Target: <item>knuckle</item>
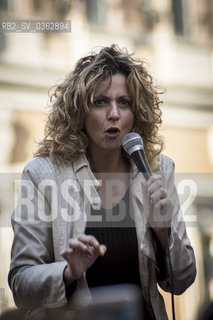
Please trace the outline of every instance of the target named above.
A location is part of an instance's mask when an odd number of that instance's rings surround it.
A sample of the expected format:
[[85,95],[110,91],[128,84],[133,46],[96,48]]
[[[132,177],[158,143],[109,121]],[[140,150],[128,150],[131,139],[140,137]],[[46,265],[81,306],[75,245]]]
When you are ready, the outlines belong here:
[[95,241],[95,237],[93,235],[89,235],[88,234],[87,239],[90,243]]
[[85,234],[81,234],[76,237],[76,241],[84,241],[85,240],[87,236]]
[[163,187],[162,185],[160,188],[160,190],[161,194],[166,195],[166,191]]
[[69,239],[68,241],[68,245],[72,245],[73,243],[73,239]]
[[159,180],[157,180],[156,183],[159,188],[163,187],[162,186],[162,182]]

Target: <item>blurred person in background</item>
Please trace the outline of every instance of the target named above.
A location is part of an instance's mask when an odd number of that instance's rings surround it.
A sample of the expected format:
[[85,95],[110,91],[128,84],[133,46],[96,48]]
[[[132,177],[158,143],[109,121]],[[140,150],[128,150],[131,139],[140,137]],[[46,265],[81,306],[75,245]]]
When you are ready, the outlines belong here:
[[[169,249],[173,270],[173,294],[181,294],[194,282],[196,270],[194,253],[187,235],[184,220],[180,217],[178,197],[174,183],[174,162],[162,153],[163,140],[157,131],[162,121],[160,107],[159,90],[154,86],[152,78],[142,60],[135,59],[126,51],[115,45],[101,49],[98,53],[93,53],[79,60],[74,69],[61,84],[57,85],[51,99],[52,105],[46,125],[45,137],[40,143],[34,159],[25,166],[22,176],[22,183],[20,197],[17,207],[12,216],[12,223],[14,234],[9,275],[8,279],[17,307],[27,310],[28,318],[33,320],[43,310],[52,310],[68,305],[71,309],[73,294],[81,288],[88,288],[88,298],[92,287],[129,283],[140,287],[144,309],[145,319],[168,319],[163,299],[158,290],[157,283],[164,291],[171,292],[171,285],[167,263],[168,257],[166,247],[165,230],[168,235]],[[122,140],[129,132],[136,132],[142,137],[147,158],[153,174],[147,182],[128,155],[122,148]],[[161,208],[163,208],[166,224],[162,222]]]

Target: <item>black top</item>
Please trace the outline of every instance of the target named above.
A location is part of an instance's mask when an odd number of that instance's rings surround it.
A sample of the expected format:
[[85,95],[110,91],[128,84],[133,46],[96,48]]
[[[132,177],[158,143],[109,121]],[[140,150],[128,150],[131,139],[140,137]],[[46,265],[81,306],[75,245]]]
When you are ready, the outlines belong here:
[[[93,217],[101,217],[101,221],[91,221],[87,222],[87,226],[85,232],[87,234],[94,235],[100,244],[105,244],[108,249],[103,257],[98,257],[94,264],[86,271],[86,277],[89,287],[127,283],[132,283],[140,286],[138,254],[138,246],[135,226],[133,219],[130,218],[129,213],[128,191],[120,203],[110,210],[101,208],[100,210],[92,210],[91,215]],[[122,208],[126,213],[121,212]]]
[[[88,285],[90,288],[98,286],[121,284],[134,284],[141,287],[139,272],[138,249],[138,245],[135,225],[130,213],[134,212],[130,209],[129,192],[127,192],[122,200],[114,207],[110,210],[101,208],[100,210],[95,210],[91,209],[91,216],[94,218],[101,218],[101,221],[88,221],[85,233],[90,235],[94,235],[100,244],[105,244],[108,249],[103,257],[98,257],[94,263],[86,272],[86,277]],[[150,315],[143,302],[145,319],[150,320],[154,319]]]

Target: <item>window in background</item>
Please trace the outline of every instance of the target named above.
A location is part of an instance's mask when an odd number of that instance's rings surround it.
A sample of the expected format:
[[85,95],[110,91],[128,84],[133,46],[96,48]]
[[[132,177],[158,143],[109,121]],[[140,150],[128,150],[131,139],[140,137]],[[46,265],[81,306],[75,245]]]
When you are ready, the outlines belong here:
[[183,20],[183,11],[182,0],[172,0],[172,7],[173,19],[173,23],[175,34],[179,35],[183,35],[184,31]]
[[87,19],[89,23],[94,24],[100,24],[98,25],[104,24],[105,20],[105,15],[106,9],[104,0],[86,0],[86,7]]
[[186,0],[172,0],[172,8],[173,22],[173,26],[175,34],[178,36],[190,37],[192,35],[194,26],[192,22],[194,20],[191,14],[190,5],[190,3]]
[[8,0],[0,0],[0,11],[7,11],[8,9]]

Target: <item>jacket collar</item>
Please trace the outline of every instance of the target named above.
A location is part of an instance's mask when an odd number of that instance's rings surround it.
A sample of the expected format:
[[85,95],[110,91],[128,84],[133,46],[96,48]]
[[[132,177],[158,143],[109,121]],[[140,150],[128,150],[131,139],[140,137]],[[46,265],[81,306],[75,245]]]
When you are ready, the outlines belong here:
[[89,167],[89,163],[85,154],[86,153],[82,153],[78,158],[73,161],[73,168],[75,173],[79,171],[82,167]]
[[[97,190],[101,185],[101,181],[97,180],[95,176],[91,170],[88,160],[84,152],[78,158],[73,161],[73,169],[77,178],[77,179],[85,193],[89,201],[94,209],[98,209],[101,204],[101,200],[98,194]],[[145,179],[141,173],[139,173],[138,169],[133,160],[131,158],[131,169],[130,173],[132,181],[136,180],[137,181],[136,185],[140,186],[141,181],[145,188],[146,183]],[[143,207],[144,201],[144,195],[140,187],[136,187],[135,190],[135,195],[138,200],[142,205]]]
[[75,173],[77,179],[82,188],[87,199],[90,203],[92,207],[92,208],[96,210],[101,208],[101,200],[97,191],[98,187],[99,187],[101,186],[101,182],[97,180],[90,168],[90,167],[89,163],[85,154],[81,154],[77,159],[73,161],[73,169]]

